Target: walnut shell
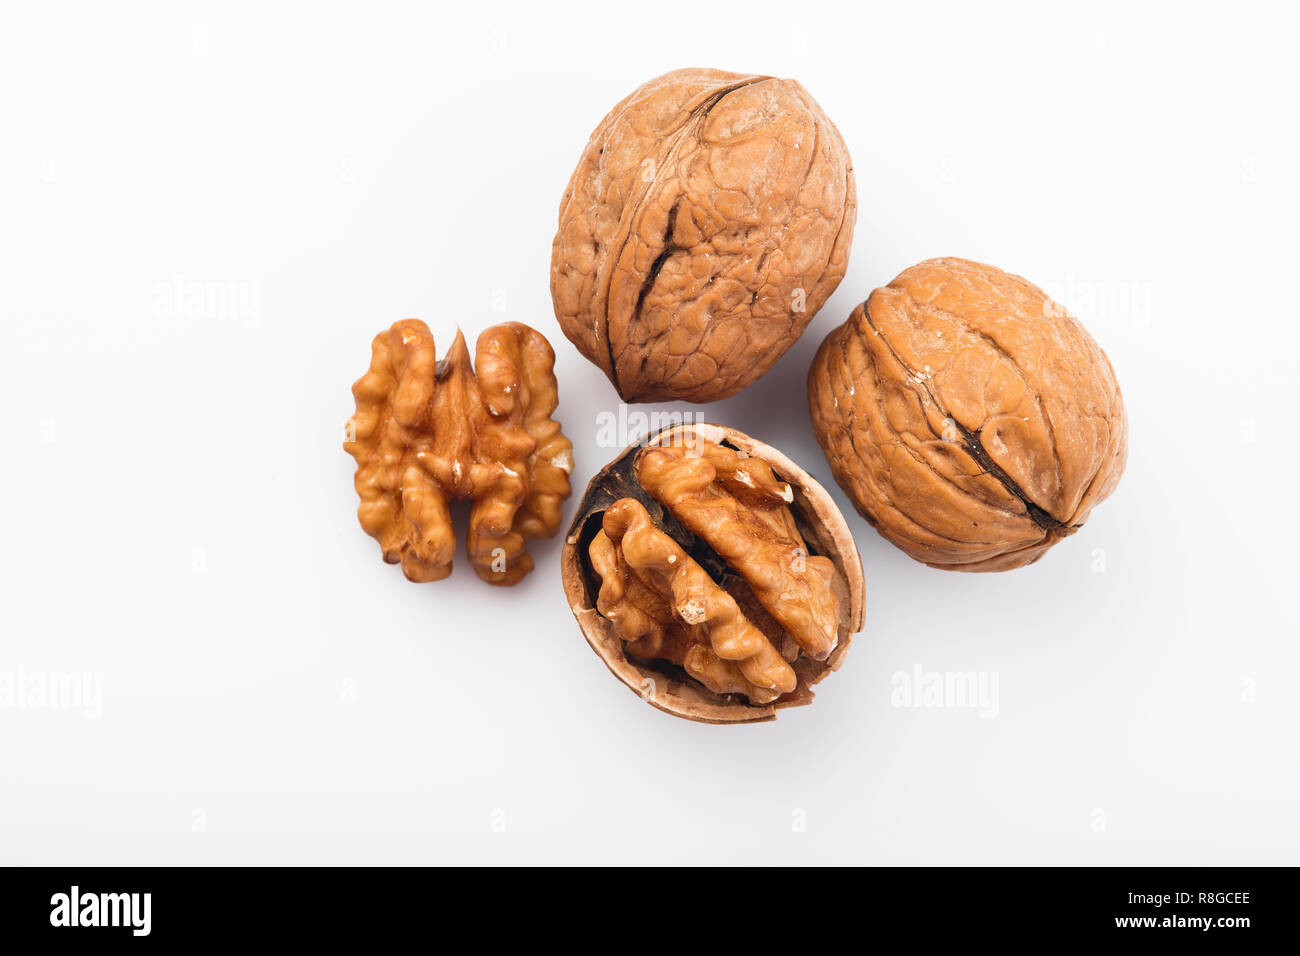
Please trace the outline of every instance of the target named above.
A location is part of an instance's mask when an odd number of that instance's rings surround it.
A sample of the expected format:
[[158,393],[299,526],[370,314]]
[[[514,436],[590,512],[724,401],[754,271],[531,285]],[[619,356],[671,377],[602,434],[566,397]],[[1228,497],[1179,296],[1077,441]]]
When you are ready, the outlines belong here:
[[1077,320],[1028,281],[987,265],[949,257],[921,262],[878,290],[822,343],[809,372],[808,391],[813,427],[839,484],[866,519],[885,537],[914,558],[938,568],[974,571],[1008,570],[1030,564],[1085,522],[1093,507],[1115,489],[1124,468],[1127,449],[1127,421],[1121,393],[1108,358]]
[[712,401],[733,395],[767,371],[795,341],[844,276],[856,214],[855,182],[849,153],[836,127],[801,85],[792,80],[703,69],[681,69],[647,82],[618,104],[595,129],[563,196],[552,255],[551,288],[555,313],[566,336],[607,375],[625,402]]
[[[563,583],[570,606],[589,645],[619,680],[661,711],[705,723],[771,721],[782,708],[810,703],[813,685],[840,666],[854,634],[862,629],[865,587],[860,559],[846,521],[824,488],[780,452],[732,428],[699,423],[673,425],[626,449],[591,481],[568,533],[561,557]],[[657,564],[660,574],[635,576],[628,570]],[[634,553],[627,543],[635,533],[643,545]],[[624,550],[616,553],[610,540],[622,539]],[[718,456],[732,458],[731,472]],[[785,561],[792,554],[802,554],[802,561]],[[626,576],[613,581],[611,568]],[[652,595],[656,581],[665,586]]]

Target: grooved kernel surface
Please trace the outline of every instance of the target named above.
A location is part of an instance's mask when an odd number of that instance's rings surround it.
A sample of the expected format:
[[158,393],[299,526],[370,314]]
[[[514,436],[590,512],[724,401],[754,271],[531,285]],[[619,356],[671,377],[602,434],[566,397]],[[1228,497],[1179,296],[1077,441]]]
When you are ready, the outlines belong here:
[[554,535],[561,521],[560,506],[569,494],[573,447],[552,417],[558,401],[553,352],[543,336],[522,323],[505,323],[488,328],[478,337],[474,367],[460,332],[442,362],[437,361],[433,337],[423,321],[407,318],[374,337],[370,370],[352,386],[357,406],[344,449],[356,459],[355,487],[361,499],[357,514],[364,531],[380,542],[385,562],[400,563],[407,578],[415,583],[441,580],[451,573],[456,540],[449,507],[452,500],[473,499],[466,549],[479,578],[496,585],[515,584],[534,567],[525,540]]

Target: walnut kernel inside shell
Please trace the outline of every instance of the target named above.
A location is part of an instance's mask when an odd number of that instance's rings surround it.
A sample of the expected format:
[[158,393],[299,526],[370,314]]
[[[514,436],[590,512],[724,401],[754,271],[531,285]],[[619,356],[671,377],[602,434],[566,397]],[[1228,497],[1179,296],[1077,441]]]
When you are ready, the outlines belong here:
[[670,427],[625,450],[591,481],[568,535],[561,560],[566,594],[587,641],[618,679],[658,709],[694,720],[719,724],[772,720],[779,709],[810,703],[814,685],[841,665],[852,637],[862,626],[864,591],[861,563],[846,523],[825,490],[781,453],[735,430],[716,425],[696,424]]

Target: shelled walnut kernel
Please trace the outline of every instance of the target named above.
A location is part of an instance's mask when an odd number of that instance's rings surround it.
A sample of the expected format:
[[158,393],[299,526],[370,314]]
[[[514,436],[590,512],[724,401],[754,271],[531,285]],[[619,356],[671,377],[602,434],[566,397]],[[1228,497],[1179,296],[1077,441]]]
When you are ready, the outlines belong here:
[[362,501],[357,513],[363,529],[380,542],[386,563],[400,563],[407,578],[415,583],[441,580],[451,573],[456,543],[449,502],[472,499],[467,547],[470,562],[481,579],[495,585],[514,585],[534,567],[525,541],[555,535],[561,520],[560,506],[570,493],[572,446],[552,416],[559,401],[552,349],[541,334],[518,322],[489,327],[479,336],[473,368],[460,331],[445,357],[437,362],[433,337],[424,322],[407,318],[373,339],[371,368],[352,388],[357,403],[343,448],[357,460],[355,485]]

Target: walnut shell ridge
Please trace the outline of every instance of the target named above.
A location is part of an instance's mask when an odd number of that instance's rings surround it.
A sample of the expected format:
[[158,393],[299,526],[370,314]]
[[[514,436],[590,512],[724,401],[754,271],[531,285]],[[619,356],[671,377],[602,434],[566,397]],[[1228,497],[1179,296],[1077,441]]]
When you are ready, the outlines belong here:
[[1109,359],[1079,322],[1027,280],[986,265],[948,257],[919,263],[876,291],[824,340],[809,370],[808,395],[814,430],[837,480],[859,511],[884,537],[916,559],[938,568],[974,571],[1008,570],[1030,564],[1084,523],[1093,508],[1116,488],[1126,462],[1128,427],[1121,392]]
[[[689,423],[667,427],[624,450],[592,479],[570,527],[560,558],[565,593],[587,643],[619,681],[660,711],[699,722],[723,724],[773,720],[781,709],[811,703],[813,686],[841,666],[853,638],[863,627],[865,588],[861,562],[848,525],[828,492],[782,453],[736,430],[715,424]],[[805,582],[825,571],[833,595],[830,641],[813,647],[787,614],[778,622],[759,580],[744,575],[737,553],[728,557],[691,529],[702,527],[679,507],[679,487],[642,483],[637,462],[643,453],[660,448],[694,447],[696,439],[721,445],[759,461],[780,484],[781,503],[789,506],[786,519],[803,542]],[[662,568],[699,563],[685,572],[700,581],[672,583],[691,589],[714,609],[700,611],[726,629],[738,624],[736,608],[778,648],[797,678],[793,691],[773,680],[774,692],[760,697],[753,696],[753,671],[735,687],[723,688],[686,659],[684,668],[663,660],[662,644],[681,641],[684,633],[663,633],[646,620],[629,633],[626,616],[639,609],[618,606],[626,595],[646,582],[614,580],[605,569],[618,559],[603,540],[611,531],[609,515],[620,511],[641,521],[650,515],[655,529],[631,527],[659,552]],[[723,509],[713,531],[736,544],[753,534],[768,536],[773,545],[783,537],[774,511],[738,522],[727,518]],[[728,496],[743,501],[764,493],[759,468],[736,476]],[[790,609],[819,607],[799,593],[799,575],[781,575],[794,590],[777,600],[793,599]],[[776,569],[761,556],[765,546],[756,541],[742,560],[760,561],[749,570]],[[755,661],[767,675],[780,670],[780,660],[763,647],[768,661]],[[642,618],[656,617],[653,602],[641,602]],[[735,603],[719,599],[709,580],[725,590]],[[644,564],[646,559],[627,553],[629,563]],[[729,658],[748,657],[755,644]]]
[[796,340],[845,275],[856,215],[856,190],[850,155],[836,127],[802,86],[793,80],[704,69],[681,69],[647,82],[618,104],[595,129],[563,196],[551,264],[551,288],[555,314],[566,336],[607,375],[625,402],[712,401],[732,396],[766,372]]

